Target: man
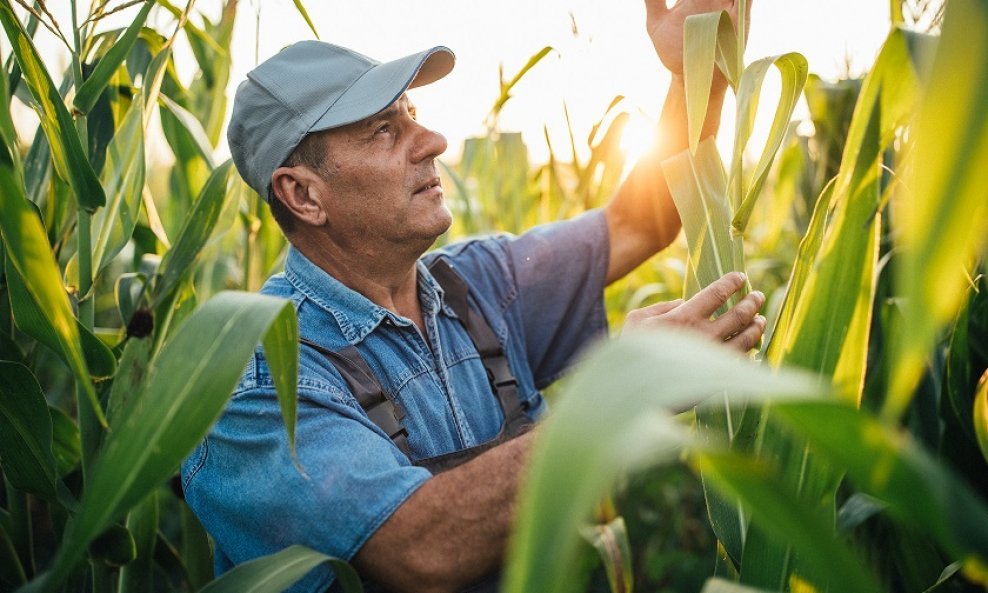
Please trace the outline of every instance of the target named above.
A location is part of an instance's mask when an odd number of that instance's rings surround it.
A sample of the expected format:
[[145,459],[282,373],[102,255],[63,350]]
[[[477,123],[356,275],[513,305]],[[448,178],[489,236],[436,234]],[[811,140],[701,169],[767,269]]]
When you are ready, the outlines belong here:
[[[686,146],[682,58],[683,21],[688,14],[735,7],[730,0],[682,0],[670,9],[663,0],[647,0],[648,30],[658,54],[674,78],[661,118],[662,147],[638,165],[605,209],[521,235],[470,241],[421,257],[451,223],[434,159],[446,149],[446,139],[420,124],[405,90],[443,78],[453,67],[453,54],[442,46],[383,65],[347,49],[318,42],[300,42],[255,68],[238,90],[228,134],[233,158],[243,178],[268,201],[292,246],[282,273],[269,280],[262,292],[290,299],[297,309],[301,337],[297,450],[305,476],[292,465],[270,374],[260,349],[248,366],[225,414],[182,469],[187,499],[215,540],[218,571],[296,543],[351,561],[372,586],[394,591],[461,591],[496,574],[503,555],[521,470],[534,435],[523,427],[541,416],[546,407],[539,391],[564,372],[579,349],[606,330],[601,291],[674,240],[681,227],[658,163]],[[711,321],[711,314],[744,284],[740,274],[729,274],[686,303],[664,303],[631,313],[629,325],[687,325],[746,351],[756,344],[764,328],[761,293],[750,293],[727,315]],[[324,591],[333,581],[331,570],[319,567],[298,583],[291,591]],[[717,80],[704,135],[715,133],[726,84]]]

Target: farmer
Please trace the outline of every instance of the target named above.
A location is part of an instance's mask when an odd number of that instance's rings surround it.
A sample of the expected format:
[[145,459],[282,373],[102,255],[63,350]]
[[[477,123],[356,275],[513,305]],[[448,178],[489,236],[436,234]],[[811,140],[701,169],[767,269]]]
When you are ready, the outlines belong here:
[[[687,146],[681,52],[686,15],[735,6],[729,0],[683,0],[668,8],[663,0],[647,0],[647,28],[658,55],[674,77],[660,120],[661,146],[637,166],[605,208],[522,234],[473,240],[422,256],[451,223],[435,159],[448,147],[445,139],[419,121],[406,89],[438,81],[453,68],[453,54],[443,46],[383,64],[342,47],[307,40],[288,47],[253,70],[237,91],[228,137],[235,164],[245,181],[266,199],[291,245],[283,273],[270,278],[261,292],[292,300],[301,330],[297,448],[302,474],[292,461],[269,367],[260,348],[249,363],[223,417],[182,468],[187,500],[213,538],[218,572],[297,543],[351,561],[372,590],[433,591],[491,590],[504,554],[520,472],[535,433],[528,427],[547,411],[539,390],[560,377],[583,347],[607,331],[601,291],[673,241],[681,227],[658,163]],[[630,326],[685,325],[745,351],[756,345],[764,329],[761,293],[751,293],[725,315],[711,322],[711,314],[744,284],[743,276],[732,272],[689,301],[657,304],[628,315]],[[330,569],[322,565],[298,582],[291,591],[324,592],[335,580]],[[715,133],[726,83],[717,79],[704,135]]]

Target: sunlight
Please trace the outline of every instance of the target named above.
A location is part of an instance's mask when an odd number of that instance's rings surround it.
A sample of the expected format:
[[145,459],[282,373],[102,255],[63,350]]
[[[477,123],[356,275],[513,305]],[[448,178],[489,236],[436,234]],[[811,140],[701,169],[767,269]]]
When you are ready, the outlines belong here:
[[620,145],[626,157],[626,170],[630,170],[637,161],[652,149],[655,138],[655,129],[656,123],[640,112],[632,111],[628,123],[622,133]]

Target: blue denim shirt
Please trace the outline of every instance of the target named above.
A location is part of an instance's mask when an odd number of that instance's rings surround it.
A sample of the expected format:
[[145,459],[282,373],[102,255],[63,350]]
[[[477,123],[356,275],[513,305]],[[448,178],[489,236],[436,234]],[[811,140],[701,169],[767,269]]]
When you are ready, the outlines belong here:
[[[418,265],[418,291],[427,335],[425,339],[412,322],[381,307],[342,284],[291,248],[282,273],[271,277],[261,292],[291,300],[297,311],[301,336],[332,350],[356,346],[386,391],[394,395],[408,414],[403,422],[414,459],[423,459],[484,443],[499,432],[503,415],[473,343],[451,309],[443,301],[443,291],[425,267],[432,258],[444,257],[469,285],[472,304],[479,308],[503,344],[526,410],[536,420],[547,408],[539,390],[559,378],[586,344],[607,331],[602,299],[608,261],[607,224],[601,211],[594,211],[572,220],[544,225],[517,237],[501,236],[464,242],[427,254]],[[273,382],[260,347],[250,360],[223,416],[182,467],[186,500],[214,539],[217,574],[237,564],[299,543],[349,561],[371,535],[432,474],[414,465],[364,413],[334,366],[312,348],[301,347],[298,383],[297,453],[304,475],[293,466]],[[289,590],[297,593],[323,591],[334,581],[330,568],[321,565]]]

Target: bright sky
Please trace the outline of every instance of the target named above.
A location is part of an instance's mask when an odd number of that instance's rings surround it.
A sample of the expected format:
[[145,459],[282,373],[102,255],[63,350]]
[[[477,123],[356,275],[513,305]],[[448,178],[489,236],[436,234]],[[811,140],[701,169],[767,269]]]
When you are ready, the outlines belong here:
[[[501,129],[522,131],[534,160],[542,160],[547,155],[542,128],[547,124],[555,146],[567,146],[563,101],[568,105],[578,139],[583,139],[616,95],[626,96],[625,110],[646,114],[638,123],[640,143],[649,137],[650,120],[656,119],[669,81],[644,31],[644,3],[640,0],[505,0],[484,3],[459,0],[364,0],[358,2],[330,2],[310,0],[304,2],[322,39],[350,47],[384,61],[437,45],[447,45],[457,54],[457,66],[446,79],[411,93],[422,121],[446,135],[451,144],[446,158],[457,159],[464,137],[482,132],[485,117],[498,94],[498,65],[503,63],[508,79],[546,44],[557,49],[523,79],[502,114]],[[747,60],[798,50],[808,58],[812,72],[835,78],[849,70],[857,74],[869,68],[889,28],[887,0],[755,0]],[[251,0],[243,2],[235,40],[234,80],[241,80],[253,64],[256,39],[262,60],[289,43],[313,36],[289,0]],[[766,98],[778,92],[775,78],[766,81]],[[764,119],[770,120],[773,106],[765,99]],[[634,126],[629,126],[630,144],[636,144]]]
[[[457,67],[444,80],[411,93],[423,122],[446,135],[451,145],[445,158],[456,161],[464,138],[482,132],[484,119],[498,94],[498,66],[503,63],[508,79],[539,49],[549,44],[557,50],[533,69],[519,85],[501,116],[501,130],[523,132],[534,161],[547,156],[542,127],[547,126],[556,146],[567,146],[563,102],[567,103],[578,139],[582,139],[617,94],[627,97],[624,109],[641,115],[627,131],[629,146],[649,138],[650,121],[656,118],[669,81],[644,31],[644,6],[642,0],[502,0],[484,3],[459,0],[386,0],[335,1],[303,0],[322,39],[343,45],[384,61],[437,45],[448,45],[457,55]],[[747,60],[796,50],[807,56],[812,71],[829,78],[848,72],[859,73],[869,68],[889,27],[887,0],[755,0]],[[313,37],[291,0],[241,0],[234,42],[230,93],[256,63],[256,52],[262,60],[294,41]],[[770,76],[766,82],[764,120],[771,119],[770,97],[777,92],[777,81]],[[219,11],[220,0],[199,0],[196,8],[214,16]],[[67,2],[49,3],[62,23],[68,23]],[[58,45],[43,39],[42,47],[56,52]],[[134,13],[133,8],[123,15],[128,22]],[[162,24],[171,17],[161,12]],[[730,133],[720,137],[729,143]],[[731,126],[729,112],[724,123]]]

